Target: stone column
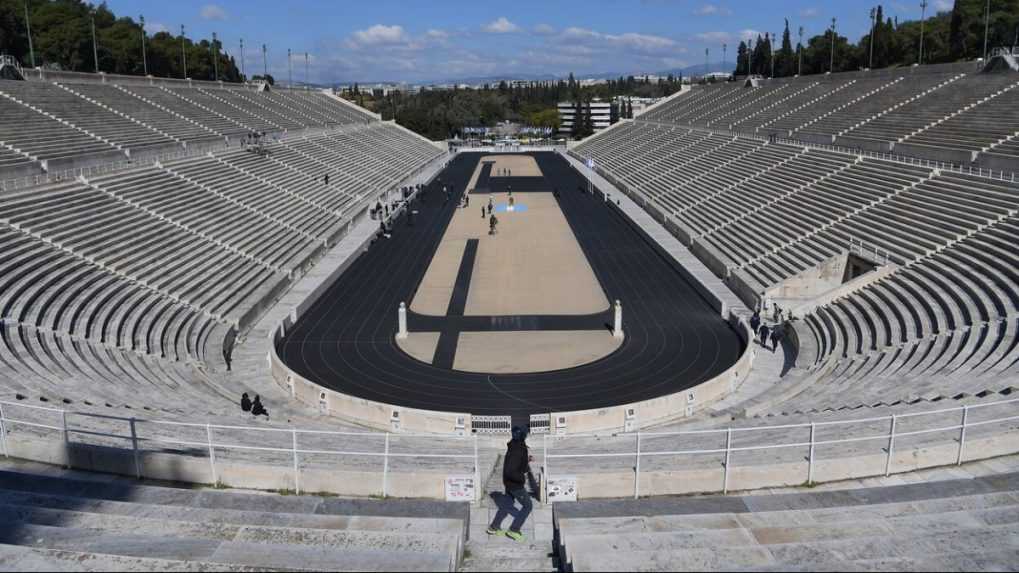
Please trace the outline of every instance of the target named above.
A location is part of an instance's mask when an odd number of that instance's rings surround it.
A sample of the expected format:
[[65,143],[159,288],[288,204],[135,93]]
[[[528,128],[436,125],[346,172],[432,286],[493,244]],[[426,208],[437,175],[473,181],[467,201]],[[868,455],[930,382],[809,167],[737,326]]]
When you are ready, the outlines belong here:
[[399,326],[398,328],[397,339],[405,339],[408,337],[407,322],[407,311],[405,302],[401,302],[398,311],[398,322]]

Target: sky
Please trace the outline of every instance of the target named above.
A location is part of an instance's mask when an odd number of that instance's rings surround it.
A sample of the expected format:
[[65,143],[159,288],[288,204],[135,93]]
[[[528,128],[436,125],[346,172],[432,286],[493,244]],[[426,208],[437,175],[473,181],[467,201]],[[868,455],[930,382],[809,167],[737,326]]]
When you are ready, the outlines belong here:
[[[307,52],[309,80],[314,83],[335,83],[393,81],[428,83],[462,78],[516,76],[617,73],[636,75],[705,64],[705,55],[714,66],[723,62],[723,44],[728,44],[725,61],[732,64],[739,40],[767,32],[781,34],[787,17],[795,46],[797,29],[803,25],[806,37],[825,32],[834,16],[838,32],[854,42],[870,30],[869,9],[877,3],[870,0],[518,0],[495,2],[487,0],[198,0],[106,0],[116,15],[145,16],[149,33],[167,30],[178,34],[183,23],[188,37],[210,37],[213,31],[240,64],[240,39],[244,41],[243,65],[248,76],[263,70],[262,43],[267,45],[269,72],[282,82],[288,79],[287,49],[293,50],[293,81],[305,80],[305,56]],[[920,0],[899,0],[884,4],[885,14],[904,20],[920,18]],[[928,10],[951,10],[951,0],[930,0]]]

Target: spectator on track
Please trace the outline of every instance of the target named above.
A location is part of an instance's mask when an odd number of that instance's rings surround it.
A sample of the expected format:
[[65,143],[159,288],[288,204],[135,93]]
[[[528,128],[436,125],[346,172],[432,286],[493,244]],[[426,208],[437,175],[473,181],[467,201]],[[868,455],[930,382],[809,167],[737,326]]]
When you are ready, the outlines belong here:
[[[499,508],[493,520],[486,533],[490,535],[504,535],[515,541],[522,542],[524,538],[521,529],[533,508],[530,494],[526,488],[527,477],[531,470],[529,464],[532,460],[526,442],[526,432],[523,428],[515,426],[512,430],[512,439],[507,445],[507,452],[504,459],[503,482],[506,492],[499,504]],[[515,509],[515,503],[519,503],[521,507],[514,517],[509,530],[502,530],[501,525],[507,515]]]
[[269,418],[269,413],[264,407],[260,399],[260,395],[256,395],[252,404],[251,410],[252,416],[261,416],[263,415],[267,418]]
[[240,404],[243,412],[250,412],[252,408],[252,403],[247,393],[243,393]]
[[328,173],[324,175],[324,184],[328,186],[329,184],[329,175]]

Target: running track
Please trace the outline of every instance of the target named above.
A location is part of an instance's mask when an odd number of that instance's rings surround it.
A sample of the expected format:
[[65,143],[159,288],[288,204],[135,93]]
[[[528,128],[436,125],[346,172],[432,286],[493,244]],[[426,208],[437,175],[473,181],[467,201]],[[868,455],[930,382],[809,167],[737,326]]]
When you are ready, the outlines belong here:
[[[744,346],[738,335],[691,286],[684,271],[614,207],[593,195],[577,190],[587,183],[561,158],[551,153],[536,153],[544,178],[512,178],[514,193],[559,188],[560,205],[608,298],[623,301],[625,341],[616,352],[598,361],[570,369],[538,374],[487,375],[461,372],[422,363],[403,353],[395,344],[396,310],[401,301],[410,302],[459,202],[454,199],[445,204],[440,182],[433,183],[412,208],[418,211],[410,226],[406,217],[396,223],[392,239],[379,239],[363,253],[279,343],[278,351],[285,363],[307,379],[342,393],[404,407],[487,415],[525,416],[530,414],[599,408],[655,398],[689,388],[720,374],[737,360]],[[585,317],[424,317],[409,312],[409,331],[474,330],[559,330],[580,327],[608,328],[611,312]],[[460,155],[441,175],[441,181],[462,192],[478,164],[479,154]],[[501,189],[506,180],[484,177],[477,184]],[[486,200],[474,195],[470,208],[479,211]]]

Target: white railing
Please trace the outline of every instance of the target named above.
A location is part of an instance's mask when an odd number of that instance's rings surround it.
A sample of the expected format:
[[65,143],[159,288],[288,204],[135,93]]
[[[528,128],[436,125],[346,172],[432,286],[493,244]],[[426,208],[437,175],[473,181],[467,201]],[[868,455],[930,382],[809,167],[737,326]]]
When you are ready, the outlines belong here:
[[[59,434],[67,451],[67,467],[71,468],[74,458],[69,453],[76,447],[88,447],[96,445],[75,441],[74,436],[85,436],[123,445],[102,445],[132,456],[134,477],[141,479],[146,476],[142,457],[147,454],[146,444],[166,447],[189,448],[193,452],[201,451],[208,456],[210,484],[220,484],[223,461],[217,461],[217,454],[227,451],[252,452],[258,455],[258,465],[268,468],[282,467],[266,458],[266,454],[283,454],[289,461],[286,467],[291,473],[296,494],[301,492],[301,457],[319,456],[381,460],[383,466],[377,477],[383,498],[390,493],[389,481],[393,473],[390,462],[394,460],[446,460],[456,463],[472,463],[475,484],[480,484],[480,473],[477,436],[441,436],[442,441],[461,443],[467,453],[444,453],[394,452],[391,447],[394,440],[421,440],[422,444],[435,442],[440,437],[426,434],[313,430],[302,429],[191,423],[100,415],[12,402],[0,401],[0,452],[5,457],[14,457],[10,436],[15,435],[19,429],[33,429],[37,432]],[[303,446],[313,439],[315,444],[363,439],[382,443],[378,449],[331,448]],[[125,431],[99,430],[69,422],[69,418],[97,422],[105,428],[112,425],[122,425]],[[237,443],[239,436],[259,436],[255,445]],[[13,417],[11,412],[19,410],[35,413],[37,417]],[[158,454],[195,458],[194,454],[164,451]],[[227,440],[226,433],[231,433],[235,439]],[[151,428],[163,431],[146,433]],[[281,437],[286,446],[279,445]],[[274,436],[278,445],[272,445]],[[340,469],[332,466],[326,470]]]
[[[605,435],[596,434],[570,435],[569,438],[624,438],[633,440],[634,450],[625,452],[583,453],[578,452],[552,453],[559,438],[553,435],[543,435],[544,445],[543,473],[547,480],[554,479],[550,464],[555,460],[584,459],[628,458],[634,460],[633,498],[640,497],[641,460],[647,458],[680,458],[693,459],[699,456],[718,455],[721,461],[722,477],[719,490],[728,494],[733,453],[771,451],[793,448],[807,449],[805,484],[813,484],[817,449],[823,446],[876,441],[882,443],[886,452],[883,475],[887,476],[894,472],[893,459],[897,440],[942,432],[959,432],[953,440],[959,442],[954,461],[956,466],[965,461],[967,430],[972,428],[1018,421],[1019,414],[977,421],[970,421],[970,413],[985,408],[1019,403],[1019,398],[991,403],[968,405],[959,407],[850,420],[838,420],[771,426],[742,427],[666,432],[641,432]],[[642,439],[674,437],[679,444],[685,437],[714,435],[724,439],[724,447],[704,449],[677,449],[665,451],[642,449]],[[798,429],[810,432],[808,440],[785,443],[762,443],[744,446],[735,445],[737,436],[780,430],[788,434]],[[841,434],[846,435],[855,427],[866,430],[869,425],[887,423],[888,430],[877,434],[816,440],[817,429],[823,427],[846,428]],[[920,418],[955,414],[959,416],[959,423],[903,431],[897,430],[900,420]],[[929,444],[915,447],[914,451],[929,448]],[[592,446],[583,446],[588,451]]]
[[886,265],[890,262],[890,253],[887,248],[881,248],[875,244],[871,245],[863,240],[850,236],[849,241],[849,252],[852,254],[857,254],[863,257],[872,256],[873,261]]

